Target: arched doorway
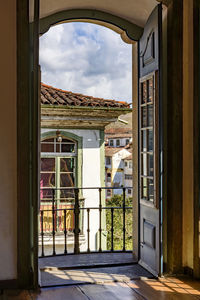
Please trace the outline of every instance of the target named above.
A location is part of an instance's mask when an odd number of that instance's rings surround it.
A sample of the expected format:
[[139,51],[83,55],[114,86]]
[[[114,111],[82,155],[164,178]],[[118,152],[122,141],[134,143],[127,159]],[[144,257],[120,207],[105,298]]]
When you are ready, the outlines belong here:
[[[145,35],[140,43],[140,57],[139,72],[141,80],[139,86],[136,79],[134,87],[136,98],[134,98],[137,109],[133,119],[138,120],[138,111],[140,111],[139,116],[139,120],[146,118],[146,122],[151,118],[151,124],[139,124],[136,122],[137,129],[135,133],[135,138],[139,137],[140,156],[135,149],[136,164],[139,168],[139,161],[141,167],[136,173],[134,177],[136,181],[134,185],[137,191],[137,198],[141,200],[139,205],[136,199],[134,213],[136,219],[135,228],[135,232],[138,232],[138,226],[140,228],[139,235],[135,234],[135,253],[136,257],[141,259],[141,253],[143,253],[143,261],[145,266],[151,271],[156,274],[160,273],[160,212],[158,203],[160,200],[160,178],[156,177],[159,173],[160,159],[159,153],[155,154],[154,149],[160,149],[161,145],[153,130],[157,130],[158,121],[155,117],[156,113],[155,99],[157,99],[160,81],[158,74],[160,59],[158,53],[159,49],[158,40],[160,43],[160,30],[157,26],[160,21],[160,11],[158,8],[154,13],[152,19],[147,24]],[[125,28],[130,24],[120,19],[116,18],[114,23],[112,16],[98,17],[101,12],[89,12],[89,16],[87,16],[88,12],[83,11],[71,11],[69,16],[69,11],[65,11],[68,20],[82,20],[96,22],[105,25],[106,21],[108,26],[122,34],[123,39],[130,42],[130,35],[132,39],[139,40],[142,34],[142,29],[135,25],[132,33],[129,32],[132,30]],[[43,33],[52,25],[57,22],[61,22],[66,19],[63,14],[56,14],[53,18],[49,18],[41,20],[41,33]],[[149,268],[146,256],[150,255],[152,251],[152,261]],[[133,45],[135,62],[137,60],[137,44]],[[140,89],[140,102],[137,101],[137,93]],[[138,213],[139,211],[140,225],[138,225]],[[138,184],[138,176],[140,176],[140,184]],[[82,12],[85,18],[80,18]],[[36,14],[35,23],[37,24],[37,16]],[[108,17],[112,18],[109,24]],[[143,191],[139,193],[139,187]],[[35,49],[37,53],[37,42]],[[142,239],[140,246],[138,242]],[[140,150],[143,144],[143,151]],[[154,175],[152,177],[152,167]],[[157,190],[155,195],[155,185]],[[119,25],[120,23],[120,29],[117,29]],[[35,25],[35,29],[39,28]],[[156,88],[157,92],[153,92]],[[37,86],[36,81],[34,86]],[[154,161],[158,159],[157,163]],[[153,213],[157,211],[156,215]],[[152,221],[156,219],[156,222]]]

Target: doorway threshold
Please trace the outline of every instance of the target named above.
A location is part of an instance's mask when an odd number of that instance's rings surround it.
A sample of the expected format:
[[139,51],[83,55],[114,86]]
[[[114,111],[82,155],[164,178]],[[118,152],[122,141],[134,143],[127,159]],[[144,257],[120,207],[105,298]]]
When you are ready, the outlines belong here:
[[54,268],[61,269],[69,269],[74,268],[72,269],[83,268],[94,268],[105,266],[112,266],[129,265],[137,262],[137,261],[133,259],[133,254],[130,252],[128,252],[123,253],[99,253],[81,254],[73,255],[75,254],[62,255],[45,257],[39,258],[39,269],[41,270],[45,270]]
[[40,286],[45,287],[81,284],[108,284],[112,282],[129,282],[130,280],[144,278],[153,278],[155,277],[139,265],[137,263],[133,258],[132,253],[93,253],[91,254],[66,255],[60,256],[39,258],[40,280]]

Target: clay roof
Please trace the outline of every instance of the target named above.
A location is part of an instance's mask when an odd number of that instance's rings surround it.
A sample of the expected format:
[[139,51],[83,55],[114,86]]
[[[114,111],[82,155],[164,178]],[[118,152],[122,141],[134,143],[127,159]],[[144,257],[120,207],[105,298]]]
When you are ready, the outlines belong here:
[[113,135],[117,133],[117,134],[121,133],[119,134],[132,134],[132,128],[109,128],[107,129],[106,127],[105,132],[105,134],[109,135]]
[[107,139],[122,138],[131,138],[132,137],[132,133],[127,134],[129,133],[117,133],[115,134],[111,134],[113,135],[108,134],[110,135],[106,134],[105,137]]
[[83,95],[78,93],[74,93],[69,91],[66,91],[52,87],[43,83],[41,85],[41,104],[44,105],[65,106],[89,107],[120,108],[130,108],[130,106],[127,102],[123,102],[114,100],[108,100],[106,99]]
[[105,156],[112,156],[116,153],[123,149],[124,148],[119,148],[121,147],[117,148],[106,146],[105,149]]

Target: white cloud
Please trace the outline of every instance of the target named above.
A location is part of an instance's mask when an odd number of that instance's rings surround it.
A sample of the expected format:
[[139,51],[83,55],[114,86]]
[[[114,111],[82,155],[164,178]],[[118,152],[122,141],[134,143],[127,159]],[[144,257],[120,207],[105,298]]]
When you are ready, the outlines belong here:
[[88,95],[110,99],[115,99],[131,101],[131,81],[132,74],[131,65],[131,45],[125,44],[121,39],[119,35],[108,29],[97,25],[85,23],[69,23],[54,26],[45,34],[40,39],[40,61],[42,72],[42,81],[47,84],[63,89]]

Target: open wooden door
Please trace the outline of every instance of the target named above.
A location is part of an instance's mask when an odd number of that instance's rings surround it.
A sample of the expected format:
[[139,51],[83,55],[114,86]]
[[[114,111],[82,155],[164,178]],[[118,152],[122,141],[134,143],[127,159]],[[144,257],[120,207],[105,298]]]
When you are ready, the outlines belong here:
[[155,275],[160,274],[161,263],[160,262],[161,258],[160,254],[161,250],[160,244],[161,232],[160,227],[161,221],[161,185],[160,170],[161,160],[160,162],[161,153],[160,124],[159,113],[161,101],[161,58],[160,54],[161,42],[162,10],[162,6],[158,5],[153,11],[148,20],[145,26],[143,35],[139,42],[139,123],[139,147],[140,161],[139,180],[140,192],[139,197],[140,225],[140,244],[139,248],[140,258],[139,263]]

